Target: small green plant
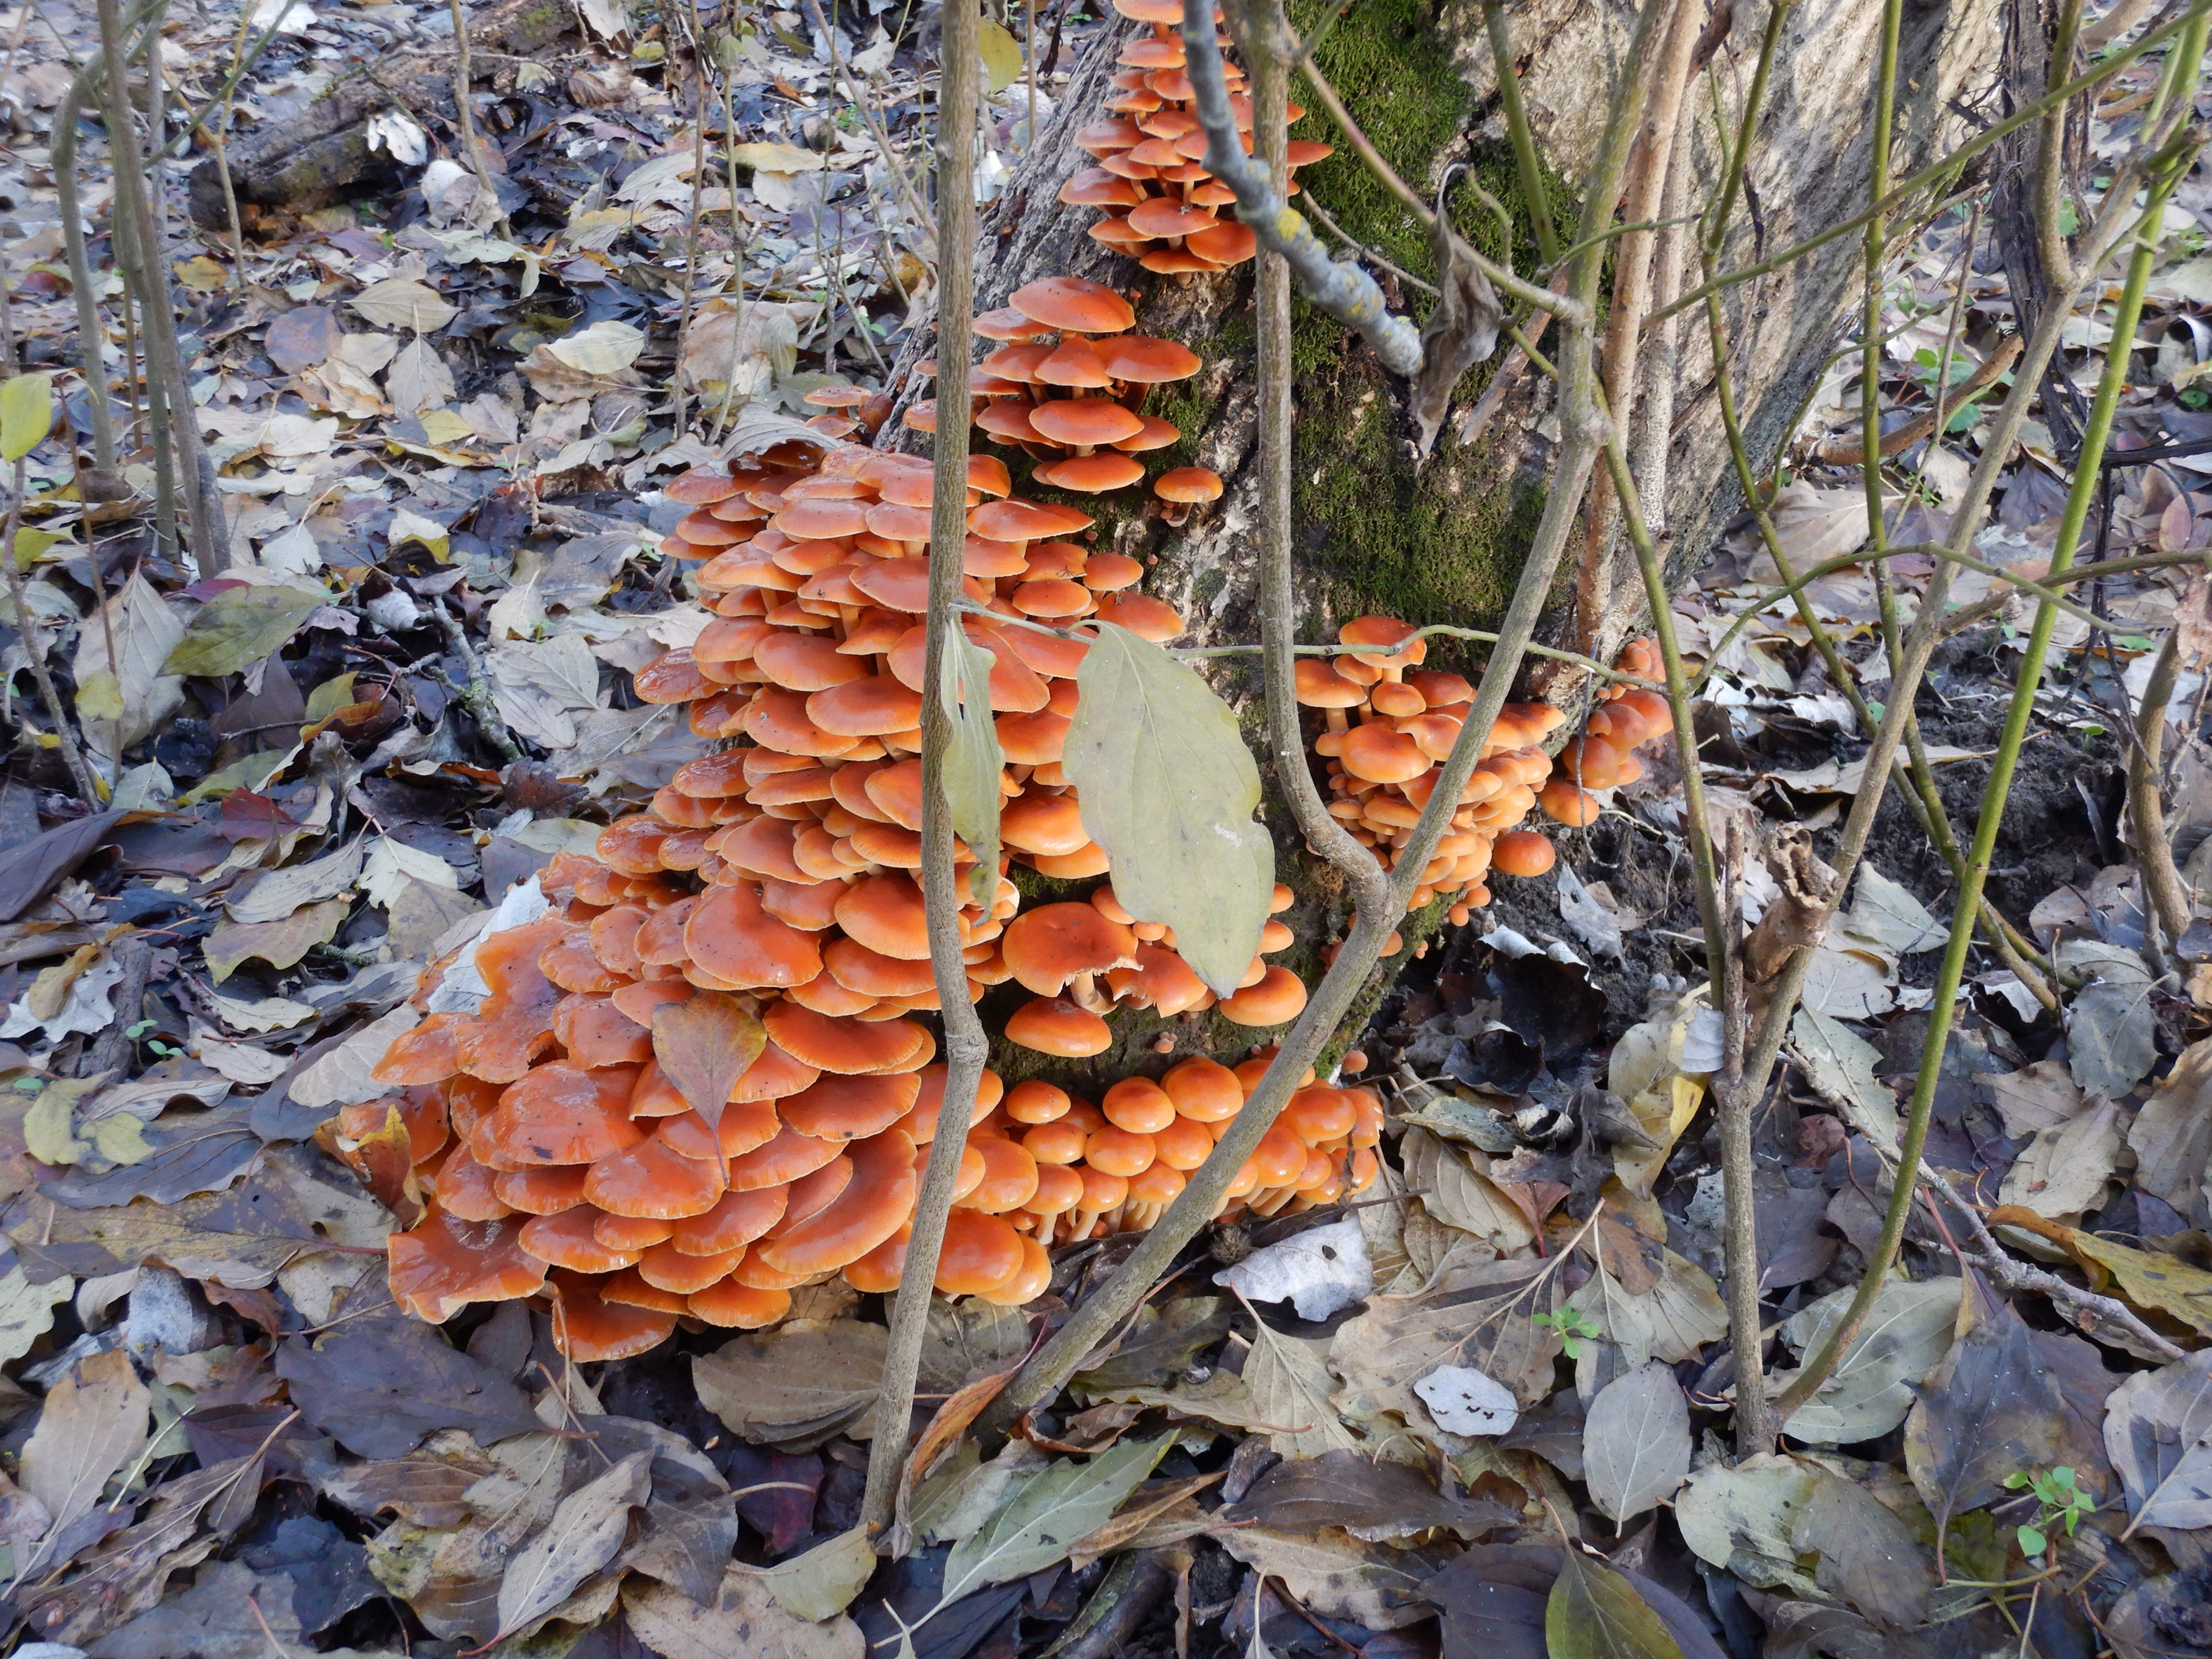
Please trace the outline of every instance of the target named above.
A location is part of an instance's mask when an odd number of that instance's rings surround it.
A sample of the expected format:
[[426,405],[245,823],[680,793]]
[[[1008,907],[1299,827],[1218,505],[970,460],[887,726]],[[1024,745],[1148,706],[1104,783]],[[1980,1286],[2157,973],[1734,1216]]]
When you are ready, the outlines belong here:
[[2008,1476],[2003,1484],[2009,1491],[2027,1491],[2037,1499],[2039,1508],[2032,1521],[2017,1526],[2016,1535],[2023,1554],[2031,1559],[2043,1555],[2048,1548],[2051,1530],[2061,1523],[2067,1536],[2074,1534],[2079,1519],[2094,1508],[2094,1500],[2077,1487],[2075,1472],[2071,1467],[2059,1466],[2040,1473],[2017,1471]]
[[1541,1312],[1532,1316],[1532,1323],[1555,1328],[1561,1340],[1563,1352],[1570,1359],[1580,1358],[1582,1341],[1598,1338],[1601,1334],[1601,1328],[1582,1310],[1570,1307],[1556,1312]]

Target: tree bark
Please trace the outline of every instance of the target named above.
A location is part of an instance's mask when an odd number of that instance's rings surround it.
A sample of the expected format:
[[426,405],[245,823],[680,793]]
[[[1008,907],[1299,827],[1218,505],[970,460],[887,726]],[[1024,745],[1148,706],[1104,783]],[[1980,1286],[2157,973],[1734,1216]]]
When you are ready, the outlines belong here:
[[[1431,459],[1414,460],[1404,389],[1334,323],[1303,312],[1297,337],[1296,508],[1312,641],[1364,611],[1483,627],[1509,598],[1558,442],[1552,383],[1527,373],[1474,444],[1458,431],[1505,352],[1466,377]],[[1066,271],[1141,293],[1139,328],[1186,343],[1206,360],[1195,380],[1156,391],[1146,410],[1176,422],[1183,440],[1150,460],[1210,465],[1230,483],[1223,498],[1176,532],[1150,511],[1103,497],[1100,542],[1157,562],[1146,586],[1182,609],[1200,644],[1257,638],[1249,538],[1256,468],[1249,264],[1215,278],[1153,276],[1085,234],[1099,211],[1059,204],[1060,183],[1091,161],[1071,135],[1099,115],[1115,55],[1133,27],[1092,45],[1042,137],[985,220],[975,303],[997,307],[1023,282]],[[1455,192],[1451,211],[1468,240],[1527,276],[1538,262],[1501,113],[1479,6],[1459,0],[1434,11],[1414,0],[1362,0],[1326,31],[1315,58],[1377,147],[1416,189],[1431,197],[1454,167],[1466,168],[1515,214],[1520,232],[1511,250],[1471,191]],[[1743,268],[1865,207],[1880,0],[1797,8],[1784,30],[1738,209],[1718,268]],[[1755,464],[1769,460],[1846,325],[1856,293],[1859,239],[1845,236],[1789,268],[1725,291],[1734,377]],[[1533,0],[1510,12],[1522,90],[1559,221],[1598,137],[1610,83],[1636,15],[1621,0]],[[1741,504],[1729,459],[1704,316],[1697,308],[1679,316],[1665,492],[1653,511],[1676,580],[1695,568]],[[1893,177],[1926,163],[1971,131],[1959,112],[1984,93],[2000,36],[2000,0],[1907,1]],[[1425,280],[1435,276],[1426,238],[1317,111],[1295,125],[1292,137],[1334,143],[1334,155],[1299,173],[1299,182],[1347,233]],[[1686,100],[1687,211],[1704,209],[1722,174],[1711,92],[1701,75]],[[1738,7],[1712,63],[1732,134],[1766,21],[1765,7]],[[1607,613],[1583,646],[1602,656],[1638,630],[1644,596],[1623,544]],[[1371,264],[1397,309],[1425,314],[1428,298]],[[1575,644],[1562,609],[1550,642]],[[1702,279],[1692,251],[1685,281]]]

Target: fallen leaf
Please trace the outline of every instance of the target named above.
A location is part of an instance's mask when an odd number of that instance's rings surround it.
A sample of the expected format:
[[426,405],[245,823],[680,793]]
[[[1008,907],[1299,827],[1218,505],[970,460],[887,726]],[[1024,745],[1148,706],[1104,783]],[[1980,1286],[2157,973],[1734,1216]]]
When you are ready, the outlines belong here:
[[1224,1506],[1219,1518],[1231,1527],[1253,1522],[1285,1533],[1340,1528],[1367,1543],[1395,1540],[1435,1529],[1449,1530],[1469,1540],[1518,1519],[1518,1511],[1502,1504],[1444,1497],[1424,1474],[1402,1463],[1376,1460],[1359,1452],[1336,1449],[1313,1459],[1286,1459],[1262,1474],[1237,1504]]
[[1361,1437],[1343,1423],[1332,1400],[1338,1389],[1324,1359],[1327,1346],[1279,1334],[1255,1316],[1255,1334],[1243,1366],[1243,1377],[1255,1409],[1269,1425],[1269,1444],[1287,1457],[1313,1457],[1332,1449],[1358,1448]]
[[1417,1380],[1413,1387],[1440,1427],[1451,1433],[1468,1437],[1507,1434],[1515,1427],[1519,1416],[1519,1404],[1512,1391],[1477,1369],[1443,1365]]
[[410,329],[418,333],[434,331],[450,321],[459,313],[434,289],[414,279],[393,277],[370,283],[349,302],[351,309],[371,323],[383,327]]
[[1872,1621],[1893,1629],[1910,1628],[1926,1620],[1936,1585],[1933,1569],[1907,1523],[1856,1483],[1824,1469],[1818,1474],[1810,1496],[1794,1519],[1790,1538],[1796,1553],[1819,1556],[1814,1576],[1820,1589],[1845,1600]]
[[233,921],[260,925],[281,921],[291,917],[301,906],[325,901],[351,890],[362,870],[362,849],[357,842],[311,862],[264,872],[250,886],[226,896],[223,906]]
[[684,1098],[710,1126],[717,1125],[738,1077],[756,1060],[767,1045],[766,1030],[743,1001],[726,994],[696,990],[687,1000],[659,1003],[653,1009],[651,1031],[655,1060]]
[[[1953,1342],[1962,1291],[1961,1280],[1948,1278],[1923,1282],[1891,1279],[1879,1290],[1865,1320],[1826,1382],[1790,1415],[1786,1425],[1790,1436],[1817,1444],[1849,1444],[1877,1438],[1902,1423],[1914,1403],[1916,1386],[1942,1361]],[[1848,1289],[1829,1294],[1793,1315],[1783,1326],[1784,1340],[1802,1357],[1819,1351],[1847,1310],[1856,1291]],[[1793,1372],[1778,1371],[1769,1381],[1778,1393],[1795,1377]]]
[[878,1562],[866,1528],[855,1526],[772,1568],[753,1571],[777,1603],[792,1615],[817,1623],[837,1618],[866,1585]]
[[304,1419],[362,1457],[389,1459],[406,1455],[437,1429],[465,1428],[484,1443],[532,1430],[538,1422],[521,1391],[479,1360],[451,1346],[436,1329],[416,1321],[395,1316],[340,1326],[311,1346],[303,1337],[288,1338],[278,1349],[275,1363]]
[[203,943],[212,980],[219,985],[247,960],[259,959],[279,969],[296,964],[314,946],[331,939],[351,908],[350,897],[341,896],[304,906],[283,921],[242,925],[227,920],[217,923]]
[[1549,1395],[1561,1340],[1552,1327],[1534,1325],[1530,1314],[1543,1310],[1536,1294],[1550,1267],[1544,1261],[1503,1261],[1469,1266],[1446,1266],[1431,1283],[1413,1296],[1373,1297],[1366,1311],[1340,1327],[1329,1352],[1333,1367],[1347,1382],[1336,1404],[1356,1419],[1392,1411],[1415,1424],[1427,1416],[1413,1385],[1442,1364],[1465,1365],[1481,1371],[1509,1387],[1523,1406],[1534,1405]]
[[[113,761],[118,718],[125,749],[149,736],[182,704],[185,690],[180,675],[164,666],[187,632],[185,617],[139,573],[135,573],[80,630],[72,669],[88,741],[102,755]],[[97,708],[88,708],[88,699],[106,704]]]
[[2062,942],[2056,951],[2058,966],[2085,974],[2090,981],[2075,994],[2067,1018],[2068,1060],[2074,1079],[2085,1091],[2115,1099],[2124,1097],[2149,1071],[2156,1058],[2154,982],[2140,955],[2131,951],[2092,939],[2071,939]]
[[1071,1544],[1097,1529],[1116,1511],[1176,1441],[1176,1431],[1146,1442],[1126,1440],[1081,1464],[1063,1458],[1021,1480],[982,1528],[955,1544],[945,1564],[942,1605],[947,1605],[975,1590],[1039,1571],[1064,1559]]
[[1336,1528],[1295,1534],[1259,1525],[1226,1528],[1216,1536],[1224,1550],[1261,1575],[1279,1580],[1303,1607],[1324,1617],[1347,1620],[1376,1630],[1395,1630],[1431,1616],[1424,1587],[1457,1551],[1453,1547],[1395,1548],[1364,1543]]
[[2136,1185],[2166,1202],[2185,1217],[2201,1218],[2212,1195],[2212,1038],[2189,1045],[2130,1121],[2126,1135],[2136,1162]]
[[1794,1594],[1809,1596],[1818,1593],[1812,1577],[1797,1563],[1793,1538],[1796,1522],[1817,1488],[1818,1467],[1784,1455],[1760,1454],[1731,1467],[1715,1462],[1696,1472],[1674,1496],[1674,1516],[1685,1543],[1705,1561],[1760,1588],[1784,1588]]
[[69,1370],[52,1389],[21,1456],[18,1480],[22,1488],[45,1506],[52,1521],[42,1555],[51,1559],[74,1524],[91,1512],[108,1480],[135,1459],[148,1443],[150,1395],[127,1353],[118,1348],[89,1356]]
[[2073,1220],[2088,1210],[2101,1207],[2115,1173],[2124,1137],[2119,1108],[2112,1100],[2093,1096],[2089,1108],[2068,1122],[2039,1130],[2006,1175],[1999,1193],[2002,1203],[2022,1206],[2051,1219]]
[[1583,1437],[1583,1465],[1593,1503],[1618,1526],[1669,1497],[1688,1475],[1692,1447],[1687,1400],[1668,1366],[1655,1362],[1616,1377],[1598,1393],[1588,1408]]
[[702,1607],[669,1587],[632,1578],[622,1589],[624,1616],[641,1643],[664,1659],[865,1659],[866,1644],[858,1626],[841,1616],[822,1624],[790,1613],[772,1595],[761,1577],[733,1565],[726,1573],[714,1605]]
[[506,1568],[498,1593],[499,1632],[491,1639],[495,1644],[528,1626],[557,1607],[588,1578],[612,1561],[629,1523],[631,1510],[644,1504],[649,1486],[650,1452],[638,1451],[625,1456],[596,1478],[561,1499],[544,1530],[529,1541]]
[[1561,1552],[1561,1568],[1547,1601],[1545,1629],[1549,1659],[1680,1659],[1680,1650],[1666,1626],[1623,1574],[1571,1548]]
[[2153,1370],[2131,1374],[2111,1394],[2102,1431],[2107,1454],[2124,1486],[2131,1517],[2129,1532],[2147,1525],[2183,1530],[2212,1525],[2212,1348]]
[[[1545,1632],[1550,1593],[1561,1574],[1564,1552],[1556,1545],[1477,1545],[1425,1584],[1424,1593],[1441,1612],[1443,1659],[1549,1659]],[[1642,1574],[1617,1569],[1662,1622],[1686,1659],[1723,1659],[1724,1651],[1708,1632],[1704,1613]]]
[[696,1356],[691,1363],[700,1402],[741,1437],[793,1449],[811,1449],[841,1432],[860,1439],[870,1438],[888,1334],[884,1327],[847,1318],[811,1328],[783,1328],[738,1337],[711,1353]]
[[164,674],[219,678],[240,672],[278,650],[316,610],[331,602],[328,593],[280,585],[257,584],[225,589],[199,607],[161,666]]
[[75,1284],[66,1273],[40,1283],[32,1282],[18,1261],[0,1276],[0,1362],[12,1361],[24,1355],[53,1324],[53,1306],[70,1300]]
[[549,343],[544,349],[562,362],[583,374],[603,376],[615,374],[632,366],[642,352],[646,337],[635,325],[611,319],[604,319],[583,329]]
[[1230,1331],[1232,1304],[1226,1297],[1178,1297],[1158,1304],[1147,1303],[1132,1320],[1109,1358],[1073,1378],[1074,1387],[1095,1399],[1124,1389],[1162,1385],[1198,1353],[1218,1342]]

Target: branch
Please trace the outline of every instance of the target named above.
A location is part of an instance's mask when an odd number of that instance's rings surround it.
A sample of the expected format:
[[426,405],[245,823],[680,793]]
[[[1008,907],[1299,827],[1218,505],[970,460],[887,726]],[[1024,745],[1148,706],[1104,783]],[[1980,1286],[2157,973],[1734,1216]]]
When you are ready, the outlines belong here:
[[894,1304],[862,1507],[862,1522],[878,1534],[890,1523],[907,1459],[916,1375],[944,1235],[988,1047],[969,987],[959,931],[960,884],[955,869],[952,818],[944,785],[944,757],[951,738],[950,716],[938,691],[950,631],[963,625],[956,607],[962,596],[970,418],[969,382],[975,231],[973,171],[978,105],[979,10],[971,0],[944,6],[936,146],[939,221],[937,318],[939,375],[923,707],[922,884],[933,975],[941,1006],[946,1073],[934,1137],[915,1203],[911,1234]]
[[1254,230],[1260,245],[1285,259],[1309,301],[1367,340],[1389,371],[1408,378],[1420,370],[1424,355],[1419,332],[1410,321],[1390,314],[1381,290],[1358,264],[1333,261],[1303,216],[1291,210],[1261,166],[1243,153],[1225,85],[1212,17],[1213,0],[1184,0],[1185,73],[1193,85],[1196,116],[1207,137],[1206,167],[1237,196],[1239,218]]

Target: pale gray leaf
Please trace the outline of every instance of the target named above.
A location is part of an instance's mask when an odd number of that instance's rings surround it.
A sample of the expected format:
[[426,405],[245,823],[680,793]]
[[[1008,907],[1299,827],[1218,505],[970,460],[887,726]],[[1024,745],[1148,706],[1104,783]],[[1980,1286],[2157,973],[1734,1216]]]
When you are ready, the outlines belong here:
[[627,1455],[603,1474],[561,1500],[544,1529],[518,1553],[502,1576],[498,1596],[499,1639],[517,1632],[559,1606],[580,1585],[614,1559],[629,1523],[631,1509],[644,1503],[650,1483],[651,1450],[641,1450]]
[[1601,1391],[1591,1403],[1583,1429],[1583,1462],[1592,1500],[1616,1525],[1653,1507],[1676,1490],[1688,1475],[1692,1447],[1687,1400],[1667,1364],[1653,1363],[1617,1378]]
[[2185,1530],[2212,1525],[2212,1350],[2201,1350],[2156,1370],[2132,1374],[2110,1395],[2103,1431],[2107,1454],[2124,1484],[2134,1528],[2149,1525]]
[[1133,915],[1172,927],[1179,951],[1201,980],[1222,997],[1231,995],[1256,953],[1274,884],[1271,837],[1251,817],[1261,797],[1259,774],[1233,714],[1195,672],[1148,641],[1108,623],[1086,653],[1078,676],[1080,699],[1065,745],[1062,770],[1079,792],[1085,830],[1106,852],[1117,899]]
[[2155,1018],[2151,1003],[2155,986],[2137,953],[2094,940],[2073,939],[2057,947],[2058,965],[2087,973],[2091,981],[2075,995],[2068,1017],[2069,1062],[2074,1079],[2084,1090],[2118,1099],[2124,1097],[2149,1071],[2155,1060]]
[[1147,1476],[1180,1432],[1171,1431],[1147,1442],[1127,1440],[1081,1464],[1061,1458],[1020,1483],[982,1528],[956,1544],[944,1563],[942,1602],[946,1605],[973,1591],[1033,1573],[1065,1559],[1070,1546],[1108,1521]]
[[107,1480],[124,1468],[146,1446],[150,1395],[125,1352],[116,1349],[88,1357],[70,1370],[49,1392],[36,1425],[21,1453],[18,1479],[21,1487],[45,1505],[52,1518],[52,1535],[59,1535],[94,1508]]
[[[1952,1343],[1962,1292],[1961,1280],[1948,1277],[1920,1283],[1891,1279],[1879,1291],[1859,1333],[1843,1354],[1831,1378],[1788,1419],[1790,1437],[1818,1444],[1849,1444],[1878,1437],[1902,1423],[1914,1401],[1914,1389],[1942,1358]],[[1802,1355],[1816,1352],[1846,1310],[1856,1292],[1849,1287],[1823,1297],[1796,1314],[1782,1326],[1784,1341]],[[1793,1374],[1784,1372],[1771,1379],[1778,1392]]]

